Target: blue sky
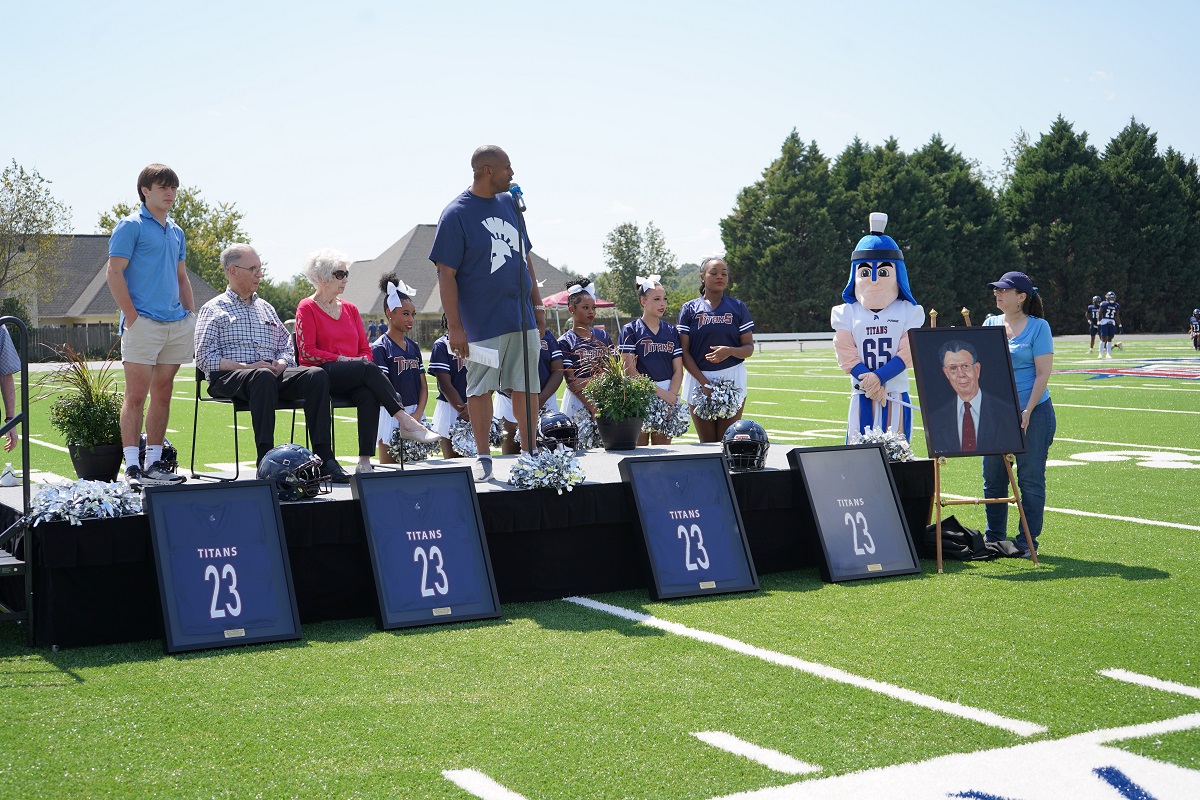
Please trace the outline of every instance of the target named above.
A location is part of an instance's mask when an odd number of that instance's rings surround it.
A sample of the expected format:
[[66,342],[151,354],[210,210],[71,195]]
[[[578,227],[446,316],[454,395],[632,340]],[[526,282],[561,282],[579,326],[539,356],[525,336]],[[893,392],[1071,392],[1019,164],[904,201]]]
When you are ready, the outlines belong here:
[[[874,145],[893,135],[910,152],[936,133],[986,170],[997,170],[1018,129],[1040,136],[1060,113],[1101,149],[1134,117],[1158,133],[1160,146],[1200,156],[1197,7],[1183,3],[986,3],[630,2],[587,3],[377,2],[308,3],[210,2],[125,5],[0,0],[5,40],[0,56],[4,115],[0,124],[0,159],[38,169],[72,210],[76,232],[93,233],[99,212],[134,197],[136,174],[147,162],[166,162],[210,201],[235,201],[274,278],[297,273],[307,252],[326,246],[344,250],[355,260],[373,258],[417,223],[434,223],[445,204],[469,183],[469,155],[478,144],[497,143],[508,151],[530,207],[527,219],[535,250],[553,262],[585,273],[603,267],[603,237],[618,223],[655,221],[682,264],[721,250],[718,221],[733,209],[738,191],[758,179],[792,128],[832,158],[856,136]],[[888,232],[903,237],[903,221],[895,218]]]

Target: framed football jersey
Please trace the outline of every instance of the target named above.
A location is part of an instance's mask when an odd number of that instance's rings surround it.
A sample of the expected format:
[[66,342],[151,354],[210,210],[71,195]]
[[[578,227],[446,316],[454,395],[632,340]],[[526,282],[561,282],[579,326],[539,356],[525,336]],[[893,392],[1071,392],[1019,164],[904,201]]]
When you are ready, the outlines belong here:
[[500,607],[473,479],[467,467],[378,472],[355,475],[351,489],[361,508],[377,591],[377,624],[384,629],[500,617]]
[[822,551],[821,574],[826,582],[837,582],[884,576],[920,573],[920,566],[883,446],[874,444],[792,449],[788,454],[789,464],[803,479],[815,521]]
[[630,486],[638,513],[652,576],[651,592],[655,600],[732,592],[757,590],[759,585],[741,517],[723,456],[719,451],[692,455],[653,456],[626,458],[618,464],[622,480]]
[[244,644],[300,639],[301,631],[275,484],[267,481],[243,481],[234,483],[148,487],[144,491],[144,508],[149,520],[164,622],[165,649],[169,653]]

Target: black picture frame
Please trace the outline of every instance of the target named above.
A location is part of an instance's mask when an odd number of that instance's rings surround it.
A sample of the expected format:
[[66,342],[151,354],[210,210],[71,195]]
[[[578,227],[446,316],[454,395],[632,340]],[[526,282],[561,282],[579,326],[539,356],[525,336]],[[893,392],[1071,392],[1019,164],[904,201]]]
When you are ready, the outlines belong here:
[[[1025,437],[1020,422],[1020,407],[1006,334],[1002,326],[972,326],[968,327],[914,329],[908,332],[910,347],[917,384],[922,423],[929,456],[933,458],[988,455],[1026,452]],[[943,369],[942,356],[945,348],[961,353],[974,351],[972,358],[978,368],[975,382],[980,399],[976,449],[964,451],[960,439],[958,415],[958,396],[951,383],[951,374]]]
[[633,457],[623,459],[618,466],[621,478],[631,489],[644,541],[652,579],[649,589],[655,600],[759,590],[759,582],[744,527],[723,454],[718,451],[694,454]]
[[431,469],[389,470],[355,475],[350,486],[362,513],[377,595],[376,623],[382,630],[501,617],[500,604],[473,478],[467,466]]
[[300,639],[301,629],[281,515],[273,481],[244,481],[209,485],[190,484],[144,488],[143,506],[149,523],[164,624],[164,649],[168,653]]
[[822,551],[820,567],[823,580],[830,583],[920,573],[920,563],[884,447],[880,444],[857,444],[793,449],[786,454],[792,469],[804,483]]

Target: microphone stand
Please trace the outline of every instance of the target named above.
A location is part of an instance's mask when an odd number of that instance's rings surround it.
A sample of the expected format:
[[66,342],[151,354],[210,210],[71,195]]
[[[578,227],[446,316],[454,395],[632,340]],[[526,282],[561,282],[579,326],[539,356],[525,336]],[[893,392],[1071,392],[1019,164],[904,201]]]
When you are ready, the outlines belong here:
[[[522,448],[532,455],[535,451],[536,439],[536,432],[533,425],[533,410],[530,387],[532,385],[528,349],[523,340],[524,334],[528,329],[529,322],[526,310],[526,301],[531,293],[534,280],[529,270],[528,257],[525,250],[526,232],[524,219],[525,205],[518,186],[517,191],[513,196],[518,222],[518,251],[520,259],[520,268],[517,274],[518,280],[518,295],[520,299],[523,367],[525,378],[525,412],[529,442],[522,442]],[[530,291],[523,294],[525,275],[529,275],[531,284]],[[535,319],[533,327],[537,331]],[[533,305],[530,299],[529,306]]]

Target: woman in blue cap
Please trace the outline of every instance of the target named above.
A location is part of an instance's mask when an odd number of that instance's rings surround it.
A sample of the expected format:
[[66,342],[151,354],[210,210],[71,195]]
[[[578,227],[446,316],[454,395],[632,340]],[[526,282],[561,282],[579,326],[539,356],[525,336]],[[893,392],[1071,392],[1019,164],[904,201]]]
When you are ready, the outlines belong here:
[[[1045,474],[1048,452],[1056,431],[1056,417],[1047,387],[1053,364],[1053,346],[1050,325],[1045,321],[1042,301],[1030,279],[1022,272],[1008,272],[1001,279],[987,285],[993,290],[997,308],[1003,313],[987,317],[983,326],[1004,326],[1007,337],[1021,412],[1020,419],[1025,436],[1026,451],[1016,455],[1017,478],[1026,518],[1035,549],[1042,529],[1045,504]],[[1009,493],[1008,478],[1002,455],[990,455],[983,458],[984,495],[988,498],[1006,497]],[[989,542],[1007,539],[1008,504],[995,503],[986,505],[987,528],[985,535]],[[1030,557],[1024,537],[1018,534],[1015,544],[1024,557]]]

